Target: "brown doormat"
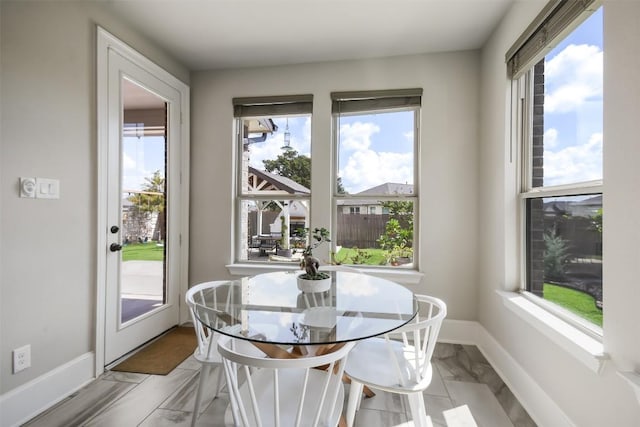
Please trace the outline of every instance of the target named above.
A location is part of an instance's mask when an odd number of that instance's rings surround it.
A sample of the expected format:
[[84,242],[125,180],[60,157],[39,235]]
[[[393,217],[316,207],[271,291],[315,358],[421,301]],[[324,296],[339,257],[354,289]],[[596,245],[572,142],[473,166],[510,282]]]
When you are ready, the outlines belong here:
[[197,346],[197,339],[193,327],[178,327],[165,334],[111,369],[117,371],[161,375],[165,375],[169,373],[184,360],[193,353]]

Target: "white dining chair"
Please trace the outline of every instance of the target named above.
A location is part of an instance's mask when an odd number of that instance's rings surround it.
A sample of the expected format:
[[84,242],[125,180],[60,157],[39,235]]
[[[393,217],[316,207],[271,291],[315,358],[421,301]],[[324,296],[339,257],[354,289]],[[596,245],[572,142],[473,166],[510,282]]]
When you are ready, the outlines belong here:
[[413,321],[390,334],[358,342],[351,352],[345,370],[346,375],[351,381],[346,414],[347,425],[352,426],[362,398],[363,387],[407,395],[415,427],[428,425],[422,392],[429,386],[432,376],[432,367],[431,360],[442,322],[447,312],[446,304],[440,299],[423,295],[415,295],[419,305],[419,311]]
[[260,358],[240,353],[233,348],[240,340],[224,336],[218,340],[219,352],[223,359],[224,370],[229,391],[230,405],[225,417],[225,422],[232,422],[237,426],[253,427],[258,426],[337,426],[342,414],[344,398],[342,379],[346,359],[354,343],[347,343],[331,352],[325,354],[295,358]]
[[[217,343],[220,334],[204,324],[196,315],[196,309],[202,317],[206,317],[205,321],[211,325],[220,328],[227,326],[218,313],[227,313],[233,296],[228,281],[210,281],[195,285],[187,290],[185,298],[190,312],[198,344],[194,352],[194,357],[201,365],[195,402],[192,417],[191,425],[194,426],[199,415],[204,389],[211,371],[217,368],[215,381],[216,385],[214,399],[217,397],[223,386],[222,359],[218,352]],[[263,353],[248,343],[238,347],[244,352],[259,357],[264,357]],[[224,295],[224,300],[218,301],[220,295]],[[226,288],[226,292],[222,289]]]

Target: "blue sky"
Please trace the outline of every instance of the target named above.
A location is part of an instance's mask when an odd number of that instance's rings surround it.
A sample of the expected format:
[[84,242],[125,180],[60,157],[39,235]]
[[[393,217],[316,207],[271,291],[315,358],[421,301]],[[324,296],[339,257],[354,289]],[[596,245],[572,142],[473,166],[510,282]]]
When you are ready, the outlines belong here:
[[144,184],[146,177],[151,177],[156,170],[160,170],[162,176],[164,176],[164,137],[158,136],[148,136],[144,137],[123,137],[122,169],[123,179],[123,190],[140,190]]
[[[386,182],[413,183],[413,112],[396,112],[390,113],[341,117],[339,124],[342,136],[339,153],[339,174],[346,190],[352,194]],[[274,159],[280,154],[287,122],[284,118],[274,118],[274,122],[278,125],[279,130],[264,142],[251,145],[250,164],[255,167],[263,169],[262,159]],[[310,155],[310,133],[311,117],[290,117],[288,123],[291,136],[291,147],[301,154]]]
[[603,89],[602,85],[603,61],[602,18],[602,8],[600,8],[553,49],[545,58],[545,143],[544,162],[545,176],[544,185],[556,185],[602,179],[602,113]]

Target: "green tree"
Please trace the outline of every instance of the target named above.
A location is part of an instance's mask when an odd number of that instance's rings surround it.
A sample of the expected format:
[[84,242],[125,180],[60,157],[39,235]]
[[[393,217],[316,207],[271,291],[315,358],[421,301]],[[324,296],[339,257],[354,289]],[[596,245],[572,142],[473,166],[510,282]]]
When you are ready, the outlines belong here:
[[[282,154],[277,156],[275,160],[262,160],[266,171],[272,173],[291,179],[309,189],[311,188],[311,160],[309,156],[301,155],[294,149],[288,147]],[[346,192],[343,186],[341,177],[337,177],[337,190],[338,194],[345,194]]]
[[290,148],[285,150],[282,154],[278,155],[275,160],[262,160],[266,171],[272,173],[288,178],[307,188],[311,188],[311,161],[310,157],[298,154],[296,150]]
[[158,221],[156,225],[156,229],[159,233],[160,240],[164,240],[165,202],[165,178],[161,175],[159,170],[156,170],[151,177],[146,177],[142,186],[142,190],[138,193],[134,193],[128,198],[134,205],[139,212],[149,213],[158,212]]
[[545,243],[544,262],[544,271],[545,279],[550,280],[563,280],[565,273],[565,269],[569,256],[567,242],[551,230],[544,233],[543,238]]

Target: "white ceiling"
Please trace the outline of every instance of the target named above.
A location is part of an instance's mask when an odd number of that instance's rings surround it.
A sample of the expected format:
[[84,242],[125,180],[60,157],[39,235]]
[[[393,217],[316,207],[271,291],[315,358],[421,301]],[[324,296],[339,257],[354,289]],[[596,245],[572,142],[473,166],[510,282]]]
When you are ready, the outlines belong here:
[[107,0],[105,4],[115,15],[133,25],[139,32],[165,49],[191,70],[251,67],[392,56],[430,52],[465,50],[480,48],[514,0]]

